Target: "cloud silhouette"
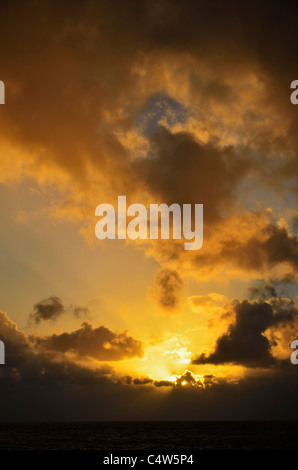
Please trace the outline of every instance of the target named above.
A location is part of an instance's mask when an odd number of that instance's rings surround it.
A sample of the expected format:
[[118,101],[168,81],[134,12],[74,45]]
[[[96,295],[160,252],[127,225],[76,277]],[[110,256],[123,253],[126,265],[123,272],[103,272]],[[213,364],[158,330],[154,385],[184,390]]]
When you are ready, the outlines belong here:
[[38,324],[42,321],[55,320],[64,313],[65,313],[65,309],[60,298],[55,296],[51,296],[47,298],[36,303],[33,308],[33,313],[30,314],[29,320],[35,322],[33,323]]
[[118,334],[114,333],[104,326],[94,327],[88,322],[83,322],[79,329],[70,333],[55,334],[43,337],[32,336],[30,338],[34,343],[36,347],[43,351],[48,351],[74,354],[78,358],[92,358],[103,361],[116,361],[127,358],[139,357],[143,357],[143,347],[141,341],[136,340],[130,336],[125,332]]
[[180,302],[180,298],[183,287],[183,281],[177,271],[164,268],[159,271],[155,276],[154,280],[154,284],[151,288],[151,294],[153,298],[156,302],[164,311],[171,312],[178,308]]
[[272,355],[272,347],[275,344],[267,338],[264,333],[268,328],[283,324],[295,326],[293,321],[298,318],[298,310],[291,304],[285,304],[282,300],[272,305],[266,302],[250,302],[246,300],[241,302],[235,301],[233,305],[233,309],[235,313],[235,322],[228,327],[228,331],[217,339],[214,351],[209,354],[204,353],[192,360],[194,364],[221,364],[232,363],[254,368],[257,367],[267,367],[280,365],[282,361]]
[[59,297],[53,295],[36,303],[33,307],[33,312],[29,316],[29,324],[33,323],[37,325],[38,324],[43,321],[56,320],[61,316],[66,313],[72,313],[76,317],[87,317],[89,313],[88,307],[80,306],[69,306],[67,309],[64,305],[62,301]]

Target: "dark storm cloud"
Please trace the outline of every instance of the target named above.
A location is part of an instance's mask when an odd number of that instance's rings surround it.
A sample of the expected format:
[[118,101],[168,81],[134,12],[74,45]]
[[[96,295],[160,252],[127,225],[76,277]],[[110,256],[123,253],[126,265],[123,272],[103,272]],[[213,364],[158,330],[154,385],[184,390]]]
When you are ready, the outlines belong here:
[[[292,41],[290,31],[295,25],[291,15],[287,15],[289,8],[285,2],[276,2],[270,9],[268,1],[261,5],[255,1],[246,6],[233,1],[224,4],[188,1],[180,4],[171,0],[158,2],[149,0],[124,2],[117,0],[112,3],[104,1],[95,2],[88,0],[84,3],[76,1],[66,4],[56,1],[46,1],[41,4],[28,1],[20,3],[10,2],[2,6],[2,15],[0,51],[3,61],[3,72],[9,83],[10,100],[19,98],[18,106],[14,106],[7,111],[13,120],[22,121],[23,127],[18,130],[18,137],[28,143],[40,139],[59,154],[59,159],[49,151],[50,157],[71,171],[70,163],[73,162],[73,173],[82,170],[81,179],[85,173],[84,162],[81,153],[84,148],[91,158],[106,163],[103,150],[97,138],[99,130],[97,125],[107,110],[116,110],[117,103],[125,104],[130,110],[134,97],[134,79],[132,68],[138,61],[140,54],[156,53],[156,47],[163,53],[186,53],[215,65],[217,69],[227,69],[232,65],[237,67],[253,65],[253,69],[259,68],[261,78],[266,79],[266,69],[274,85],[284,73],[293,73],[293,52],[296,48]],[[230,98],[230,89],[225,83],[221,83],[220,74],[203,93],[207,96]],[[102,136],[105,141],[111,139],[123,158],[126,154],[110,131]],[[196,74],[191,74],[192,89],[200,88],[201,82],[195,80]],[[23,118],[30,102],[31,120],[26,122]],[[286,28],[287,33],[275,35],[272,23],[278,31]],[[45,111],[47,120],[53,124],[48,131],[45,127]],[[37,62],[42,66],[32,69],[33,61]],[[288,97],[289,80],[283,95]],[[287,110],[294,116],[293,107]],[[81,133],[70,132],[81,128]],[[280,86],[273,91],[281,93]],[[129,118],[125,125],[132,125]],[[13,32],[9,24],[15,24]],[[63,122],[63,135],[60,127]],[[268,42],[263,40],[264,36],[268,38]],[[55,36],[49,33],[55,30]]]
[[[186,371],[183,377],[189,386],[180,385],[164,380],[151,382],[148,378],[117,380],[114,372],[110,367],[105,365],[95,370],[80,366],[71,361],[65,359],[58,361],[56,356],[47,351],[43,353],[33,348],[34,346],[9,318],[1,311],[0,316],[0,334],[6,345],[6,364],[0,367],[0,419],[5,421],[16,420],[70,421],[77,420],[125,420],[210,419],[298,419],[296,402],[298,381],[295,367],[290,364],[282,370],[278,369],[269,375],[247,377],[234,384],[207,374],[204,378],[204,383],[208,386],[195,386],[192,375]],[[164,393],[160,393],[160,389],[167,390],[166,401]]]
[[37,324],[44,320],[55,320],[64,313],[65,313],[65,309],[60,298],[55,296],[51,296],[46,299],[40,301],[35,304],[33,308],[33,312],[30,315],[29,320]]
[[[16,324],[10,320],[6,313],[0,311],[0,338],[5,342],[6,364],[0,368],[0,394],[10,393],[13,389],[17,395],[27,395],[30,390],[38,389],[42,395],[46,394],[47,387],[55,393],[63,393],[63,388],[67,387],[74,392],[73,386],[84,386],[107,387],[112,386],[112,381],[116,382],[116,376],[114,370],[109,366],[105,364],[93,369],[79,365],[64,356],[57,357],[59,350],[55,350],[49,347],[49,343],[45,345],[45,339],[37,336],[29,338],[17,328]],[[107,328],[101,327],[93,329],[91,325],[85,325],[85,330],[77,341],[79,345],[75,353],[82,351],[82,356],[92,356],[93,353],[96,358],[104,359],[104,354],[99,351],[103,346],[103,341],[110,341],[112,352],[106,359],[114,360],[141,354],[141,343],[124,334],[117,335],[110,332]],[[83,344],[85,340],[91,343],[87,346]],[[97,338],[92,340],[92,331]],[[60,347],[62,334],[58,340]],[[11,418],[15,412],[11,408]],[[85,334],[88,327],[89,335]],[[21,402],[24,404],[24,396]],[[66,353],[66,348],[62,349]]]
[[[206,389],[199,387],[173,387],[171,383],[162,384],[168,394],[160,393],[159,387],[125,385],[109,381],[105,376],[96,379],[92,378],[78,379],[83,375],[73,371],[69,378],[61,365],[56,367],[61,369],[60,377],[64,379],[58,382],[55,374],[48,380],[42,381],[42,374],[37,384],[33,379],[35,373],[25,382],[20,381],[14,384],[2,384],[0,390],[0,399],[5,406],[0,407],[0,417],[1,421],[20,420],[66,421],[83,420],[87,421],[102,420],[203,420],[238,420],[297,419],[297,388],[298,384],[296,371],[285,370],[272,376],[256,377],[249,377],[236,384],[221,381]],[[93,373],[87,372],[93,377]]]
[[80,366],[71,361],[65,360],[58,362],[54,360],[55,355],[51,355],[48,353],[36,353],[36,350],[29,344],[16,343],[9,340],[5,340],[6,356],[6,363],[0,372],[0,380],[1,386],[7,385],[14,386],[20,385],[21,387],[32,386],[51,386],[58,387],[62,384],[76,384],[89,385],[103,382],[105,378],[113,376],[113,370],[109,366],[104,365],[94,370]]
[[[131,385],[131,384],[139,386],[146,385],[153,385],[158,388],[165,387],[173,387],[171,388],[179,387],[177,388],[188,386],[203,387],[203,383],[200,379],[196,379],[192,372],[186,369],[185,372],[179,376],[178,374],[174,380],[155,380],[149,377],[145,377],[133,379],[133,378],[129,376],[122,379],[122,382]],[[208,382],[208,377],[206,381]],[[210,379],[209,383],[211,383]]]
[[170,312],[174,310],[179,306],[180,298],[183,286],[183,282],[177,271],[165,268],[161,270],[155,275],[154,284],[151,289],[152,296],[159,306],[166,311]]
[[261,240],[257,237],[252,237],[240,252],[236,246],[234,251],[231,245],[230,247],[225,246],[225,255],[227,256],[235,257],[238,265],[250,269],[259,268],[263,265],[267,266],[270,268],[278,264],[286,262],[296,270],[298,266],[298,237],[288,233],[286,229],[272,225],[268,225],[266,229],[263,231],[263,235],[267,235],[265,240]]
[[166,380],[155,380],[154,382],[154,386],[158,388],[161,387],[172,387],[174,386],[173,382]]
[[65,353],[73,353],[79,358],[84,358],[88,357],[104,361],[116,361],[127,358],[139,357],[143,357],[143,348],[141,342],[133,338],[126,333],[117,334],[102,326],[95,328],[88,322],[83,322],[80,329],[70,333],[54,334],[50,336],[43,337],[33,337],[31,338],[35,345],[43,351],[49,351]]
[[36,303],[33,308],[33,312],[29,316],[29,324],[33,323],[38,324],[42,321],[55,320],[65,313],[72,313],[76,317],[87,317],[89,313],[88,307],[78,306],[71,306],[66,308],[60,298],[56,296],[51,296]]
[[[285,266],[289,272],[287,281],[283,274],[280,275],[279,282],[292,282],[296,275],[298,264],[298,237],[289,233],[285,228],[281,228],[269,222],[264,218],[260,225],[255,231],[252,226],[252,235],[248,236],[250,228],[249,219],[245,222],[246,230],[241,227],[243,220],[239,213],[239,226],[237,226],[237,219],[235,218],[233,226],[230,226],[230,233],[225,238],[221,238],[220,232],[224,225],[219,225],[215,227],[216,233],[220,235],[211,239],[204,242],[207,251],[202,250],[196,254],[193,263],[194,272],[204,266],[215,269],[216,267],[225,266],[228,268],[230,263],[240,272],[248,274],[255,273],[269,274],[274,267]],[[255,221],[256,227],[260,220],[259,215],[254,214],[251,222],[255,216]],[[183,258],[179,258],[182,262]]]
[[[289,85],[298,71],[293,58],[297,56],[295,10],[288,2],[214,2],[165,0],[161,1],[76,1],[64,3],[58,1],[28,2],[2,2],[0,22],[0,54],[3,77],[7,91],[5,110],[0,117],[2,140],[18,146],[24,153],[19,169],[9,168],[3,178],[28,176],[36,178],[40,183],[50,181],[71,192],[66,202],[62,195],[55,213],[72,216],[75,211],[77,223],[90,229],[90,220],[99,199],[127,193],[131,197],[160,202],[203,203],[206,234],[217,229],[221,253],[199,257],[195,269],[204,264],[214,266],[223,262],[239,267],[244,271],[272,267],[285,261],[297,268],[297,242],[285,230],[266,225],[267,243],[254,236],[246,245],[232,238],[228,241],[220,240],[221,226],[212,225],[229,217],[229,212],[237,206],[237,189],[246,177],[259,178],[260,185],[295,192],[295,184],[286,184],[297,176],[298,120],[295,106],[291,105]],[[182,125],[190,116],[195,121],[181,132],[170,128],[177,119],[168,120],[168,126],[154,122],[155,135],[138,128],[138,118],[150,103],[157,103],[156,96],[165,103],[175,102],[172,111]],[[136,132],[141,139],[144,158],[126,142],[135,143],[135,135],[129,132]],[[178,257],[175,248],[169,254],[170,259]],[[255,210],[255,198],[251,198],[251,210]],[[232,145],[226,145],[233,133]],[[274,158],[281,150],[283,158]],[[204,132],[209,136],[205,143]]]
[[133,380],[133,384],[136,385],[146,385],[151,384],[153,383],[153,379],[149,378],[150,377],[146,377],[144,378],[137,378]]
[[196,138],[189,133],[173,133],[162,127],[151,139],[151,149],[147,158],[137,162],[139,176],[150,189],[157,199],[168,203],[190,204],[199,203],[204,204],[204,221],[209,225],[220,218],[220,214],[223,209],[228,209],[234,198],[233,191],[249,167],[248,159],[242,158],[235,158],[234,150],[230,148],[219,149],[212,145],[204,145],[198,142]]
[[[270,23],[276,16],[280,30],[292,18],[278,14],[281,7],[285,13],[288,8],[285,3],[277,2],[274,7],[263,6],[256,2],[240,6],[235,0],[224,4],[188,1],[180,4],[173,1],[137,1],[123,2],[119,0],[111,3],[105,1],[93,2],[88,0],[83,3],[76,1],[66,4],[56,1],[46,1],[41,5],[36,2],[8,3],[2,6],[0,53],[11,106],[7,108],[8,122],[20,124],[3,128],[24,144],[34,147],[43,144],[49,160],[70,173],[80,185],[86,183],[87,163],[92,162],[101,166],[109,178],[115,177],[115,169],[122,173],[122,177],[131,170],[126,151],[105,119],[106,114],[117,112],[117,107],[124,106],[130,115],[122,119],[120,129],[132,128],[135,102],[137,110],[148,98],[141,93],[132,70],[143,55],[156,54],[156,48],[168,59],[168,54],[188,54],[208,63],[215,64],[218,74],[204,90],[205,99],[210,99],[231,101],[231,86],[221,82],[221,69],[234,71],[242,66],[248,69],[251,62],[253,70],[259,70],[261,79],[266,80],[266,70],[275,84],[273,68],[281,74],[290,68],[289,55],[294,46],[288,33],[276,38]],[[189,141],[186,145],[191,154],[188,163],[194,160],[196,153],[202,165],[207,165],[207,157],[214,161],[212,154],[206,150],[204,160],[200,155],[200,150]],[[190,75],[190,86],[194,95],[202,83],[192,71]],[[272,53],[275,44],[281,50],[284,41],[287,54],[278,54],[279,62]],[[222,169],[222,162],[217,158],[214,171]],[[165,141],[165,146],[169,145],[169,138],[164,134],[160,139]],[[226,199],[228,182],[227,187],[218,192]],[[177,165],[180,153],[176,150],[174,160]],[[125,187],[125,182],[117,178],[118,185]],[[210,217],[214,216],[215,207],[210,208]],[[165,84],[161,83],[158,91],[162,92]],[[153,180],[152,176],[146,175],[146,181]],[[214,188],[219,181],[216,173]],[[16,26],[13,30],[8,26],[12,23]],[[279,86],[272,93],[281,91]],[[288,93],[288,81],[284,95]],[[293,115],[293,109],[289,107],[289,113]],[[167,166],[165,157],[161,163]],[[200,175],[196,163],[194,169]],[[268,43],[262,39],[269,36]],[[42,164],[39,156],[37,164]],[[224,167],[223,179],[227,171]]]
[[214,351],[207,355],[204,353],[192,361],[196,364],[206,364],[210,363],[217,364],[233,363],[249,367],[266,367],[282,365],[285,361],[279,360],[272,355],[271,347],[274,345],[264,334],[268,328],[288,324],[294,325],[294,320],[297,319],[298,313],[292,302],[288,303],[281,299],[273,305],[266,302],[249,302],[245,300],[241,302],[234,302],[235,319],[235,323],[230,325],[227,332],[217,339]]
[[5,342],[6,360],[6,364],[0,369],[0,383],[3,385],[13,385],[22,384],[22,386],[29,385],[40,385],[66,383],[93,383],[101,380],[104,376],[112,374],[112,370],[109,366],[105,365],[100,368],[93,370],[79,366],[73,362],[66,360],[59,362],[55,361],[55,353],[50,351],[37,351],[34,344],[18,329],[16,324],[12,322],[4,312],[0,312],[0,332],[1,338]]

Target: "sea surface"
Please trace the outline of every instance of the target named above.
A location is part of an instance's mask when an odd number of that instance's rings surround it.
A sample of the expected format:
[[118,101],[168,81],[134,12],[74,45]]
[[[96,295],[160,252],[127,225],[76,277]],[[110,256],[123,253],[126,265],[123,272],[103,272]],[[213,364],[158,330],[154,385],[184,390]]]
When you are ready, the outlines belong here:
[[247,421],[245,422],[80,422],[58,423],[54,422],[42,423],[0,423],[0,450],[125,450],[142,451],[152,450],[183,451],[218,450],[283,449],[298,450],[297,438],[298,422],[291,421],[285,422],[255,422]]

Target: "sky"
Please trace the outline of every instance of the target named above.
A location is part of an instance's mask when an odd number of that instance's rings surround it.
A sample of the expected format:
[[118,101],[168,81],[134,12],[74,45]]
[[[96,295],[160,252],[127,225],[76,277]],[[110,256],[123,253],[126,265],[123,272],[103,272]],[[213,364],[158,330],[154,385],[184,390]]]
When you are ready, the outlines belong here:
[[[0,369],[0,420],[298,419],[296,397],[298,368],[290,362],[292,340],[297,339],[298,314],[297,295],[298,237],[297,183],[298,165],[298,108],[290,102],[292,80],[298,79],[295,6],[290,1],[237,1],[111,0],[87,1],[29,0],[0,2],[0,79],[5,83],[5,104],[0,106],[0,251],[1,269],[0,338],[5,344],[6,362]],[[183,240],[121,240],[97,240],[95,208],[104,202],[116,206],[118,195],[126,195],[128,204],[204,204],[204,243],[200,250],[185,251]]]

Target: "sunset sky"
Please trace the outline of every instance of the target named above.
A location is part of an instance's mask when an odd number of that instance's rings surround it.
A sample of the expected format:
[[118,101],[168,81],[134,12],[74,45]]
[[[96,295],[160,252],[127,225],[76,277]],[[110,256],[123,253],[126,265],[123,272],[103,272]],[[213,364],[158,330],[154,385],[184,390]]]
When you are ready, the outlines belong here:
[[[0,419],[298,419],[296,400],[298,366],[290,363],[291,341],[298,338],[297,272],[298,262],[298,211],[297,207],[298,143],[298,107],[290,103],[291,81],[298,79],[296,7],[290,1],[237,1],[111,0],[87,1],[30,0],[0,2],[0,79],[5,83],[5,105],[0,105],[0,251],[1,269],[0,338],[6,346],[6,364],[0,368]],[[95,235],[95,207],[103,202],[117,206],[118,195],[126,195],[128,203],[204,204],[204,244],[199,251],[185,251],[183,240],[98,240]]]

